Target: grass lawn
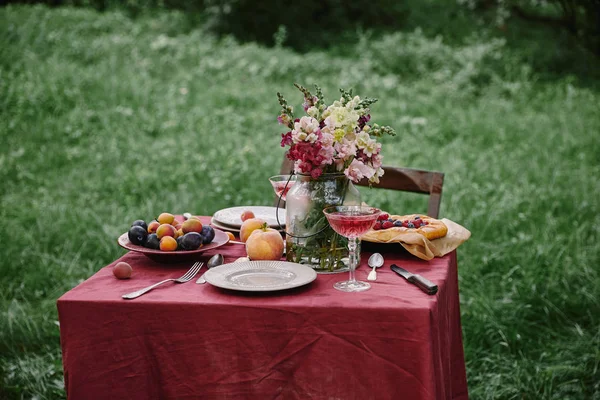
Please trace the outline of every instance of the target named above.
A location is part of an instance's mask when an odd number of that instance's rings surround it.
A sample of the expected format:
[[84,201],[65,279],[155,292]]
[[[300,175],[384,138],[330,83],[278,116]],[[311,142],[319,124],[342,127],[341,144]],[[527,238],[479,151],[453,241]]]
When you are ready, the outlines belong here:
[[[180,14],[165,12],[132,20],[118,12],[98,13],[92,10],[21,6],[0,8],[0,207],[2,255],[0,262],[0,398],[56,399],[64,396],[56,299],[125,252],[114,242],[134,219],[146,219],[163,211],[209,215],[229,205],[270,205],[273,195],[267,177],[278,172],[282,154],[276,92],[280,90],[297,109],[302,98],[291,83],[320,84],[328,101],[339,96],[338,88],[353,88],[358,95],[380,98],[371,110],[375,122],[395,127],[399,136],[383,138],[385,163],[446,172],[441,215],[470,229],[473,237],[458,250],[463,331],[470,394],[473,399],[600,399],[600,234],[600,92],[598,86],[572,76],[544,79],[501,39],[485,34],[453,46],[415,31],[363,39],[345,52],[312,51],[306,54],[215,38],[202,28],[185,32]],[[423,199],[364,190],[364,200],[400,214],[427,209]]]

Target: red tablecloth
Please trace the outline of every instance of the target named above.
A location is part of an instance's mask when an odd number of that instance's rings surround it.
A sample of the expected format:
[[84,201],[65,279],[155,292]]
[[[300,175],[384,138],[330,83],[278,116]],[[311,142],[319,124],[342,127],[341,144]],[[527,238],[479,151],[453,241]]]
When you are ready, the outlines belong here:
[[[456,253],[427,262],[400,251],[384,254],[386,260],[369,292],[345,293],[333,289],[333,282],[347,279],[347,274],[320,275],[310,285],[281,292],[252,293],[228,291],[206,284],[166,284],[134,300],[123,300],[121,295],[169,277],[180,277],[192,264],[160,265],[140,254],[128,253],[119,260],[130,262],[135,272],[130,280],[116,280],[112,274],[113,263],[62,296],[58,303],[66,391],[69,399],[392,399],[468,399],[459,310]],[[423,276],[440,286],[437,295],[429,296],[391,271],[388,266],[393,262]],[[220,251],[229,263],[246,254],[242,245],[229,244],[198,257],[203,260]],[[363,264],[357,271],[357,278],[364,280],[369,272],[364,253]]]

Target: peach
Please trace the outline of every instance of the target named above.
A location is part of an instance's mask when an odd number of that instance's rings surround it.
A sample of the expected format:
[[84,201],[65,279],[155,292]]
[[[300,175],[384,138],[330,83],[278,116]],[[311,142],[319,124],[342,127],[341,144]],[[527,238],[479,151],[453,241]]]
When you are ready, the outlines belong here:
[[193,218],[191,218],[182,223],[182,231],[185,233],[194,232],[201,233],[202,231],[203,226],[200,220]]
[[282,236],[277,230],[267,227],[266,222],[263,226],[252,231],[245,244],[247,255],[252,260],[279,260],[283,256],[284,244]]
[[149,234],[156,233],[156,231],[160,225],[160,224],[158,221],[154,220],[148,224],[148,229],[147,229]]
[[177,248],[177,243],[176,239],[170,236],[164,236],[160,241],[160,250],[165,251],[175,251]]
[[166,236],[169,236],[174,238],[176,234],[176,228],[169,224],[161,224],[157,229],[156,233],[159,239],[161,239]]
[[250,210],[244,210],[241,215],[241,218],[242,222],[248,220],[246,219],[255,218],[255,214]]
[[257,218],[251,218],[242,222],[240,229],[240,241],[245,242],[253,231],[262,227],[266,223],[263,219]]
[[132,269],[131,265],[125,262],[119,262],[114,266],[112,271],[115,277],[119,279],[128,279],[131,277],[132,273]]
[[157,221],[161,224],[172,224],[175,219],[174,215],[173,215],[169,213],[162,213],[158,216]]

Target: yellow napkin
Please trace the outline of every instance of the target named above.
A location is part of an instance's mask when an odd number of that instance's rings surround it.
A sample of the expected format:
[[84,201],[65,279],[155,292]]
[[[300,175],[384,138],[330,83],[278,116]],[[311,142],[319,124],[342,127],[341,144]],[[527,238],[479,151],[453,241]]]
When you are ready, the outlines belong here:
[[447,234],[443,237],[438,239],[429,240],[422,235],[417,233],[402,233],[395,237],[387,241],[380,240],[374,235],[366,234],[361,239],[371,242],[380,243],[399,243],[408,251],[412,254],[424,260],[430,260],[435,257],[441,257],[454,250],[472,236],[470,231],[458,224],[450,220],[444,218],[440,220],[447,226],[448,230]]

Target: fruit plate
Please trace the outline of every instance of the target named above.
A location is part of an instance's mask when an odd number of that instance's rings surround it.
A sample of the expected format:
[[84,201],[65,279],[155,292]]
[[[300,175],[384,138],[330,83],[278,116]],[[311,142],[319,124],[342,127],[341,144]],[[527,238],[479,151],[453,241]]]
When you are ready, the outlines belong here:
[[215,236],[212,242],[203,246],[197,250],[183,251],[164,251],[146,248],[142,246],[132,244],[129,240],[127,231],[119,237],[117,241],[120,246],[128,250],[141,253],[156,262],[163,263],[176,263],[188,261],[196,259],[199,254],[209,250],[217,248],[226,244],[229,240],[228,235],[224,232],[214,228]]
[[280,208],[265,206],[239,206],[220,210],[215,212],[212,219],[219,224],[239,229],[242,225],[241,214],[245,211],[252,211],[255,217],[262,219],[272,228],[279,229],[279,224],[277,220],[277,214],[279,217],[279,221],[282,227],[285,227],[286,215],[286,211],[284,208]]
[[278,261],[248,261],[246,262],[237,262],[214,267],[205,272],[204,276],[207,282],[215,286],[226,289],[242,291],[259,292],[266,292],[290,289],[308,284],[317,278],[317,273],[313,268],[300,264],[290,262]]

